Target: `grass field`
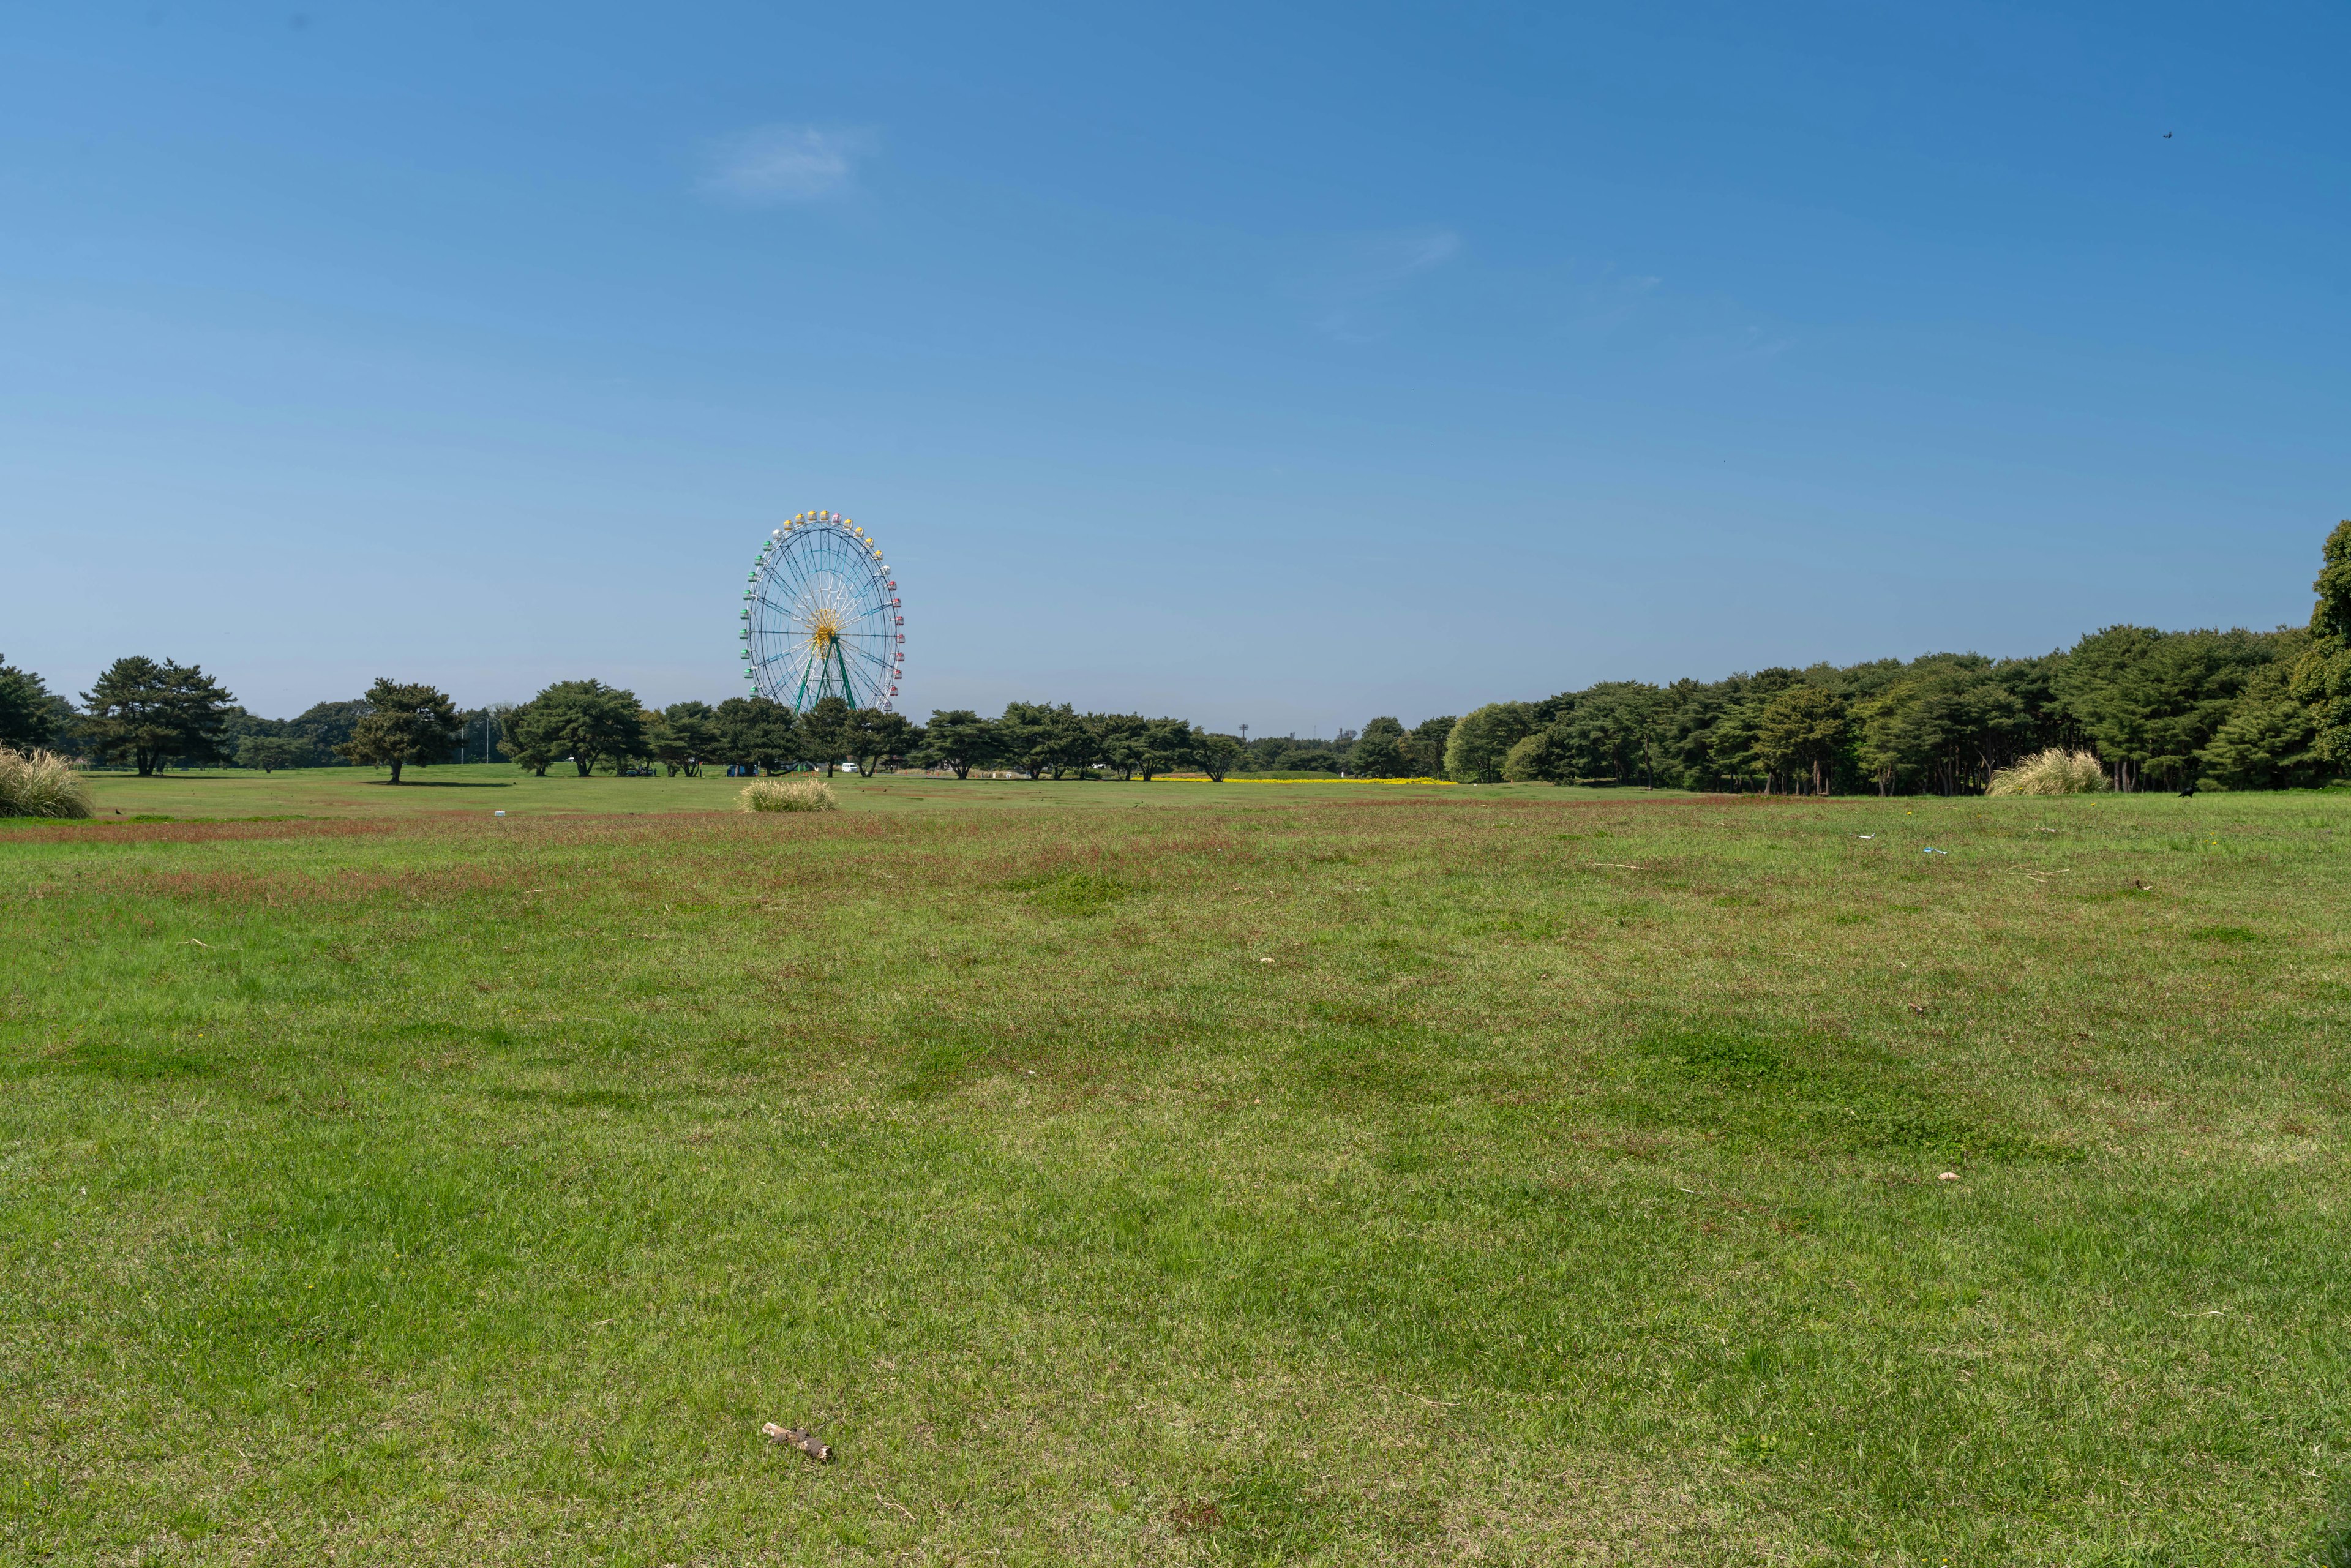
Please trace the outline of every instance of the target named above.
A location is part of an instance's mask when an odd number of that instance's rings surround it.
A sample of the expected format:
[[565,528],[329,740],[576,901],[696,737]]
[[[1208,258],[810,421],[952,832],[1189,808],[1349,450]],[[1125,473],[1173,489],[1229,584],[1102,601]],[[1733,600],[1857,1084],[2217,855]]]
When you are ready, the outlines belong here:
[[[842,781],[839,814],[741,817],[726,780],[522,779],[510,770],[435,768],[397,792],[356,772],[98,780],[102,822],[0,827],[0,1561],[57,1563],[1483,1563],[2218,1564],[2342,1563],[2351,1552],[2350,794],[1802,802],[1490,789]],[[816,1427],[838,1449],[827,1467],[760,1438],[763,1421]]]

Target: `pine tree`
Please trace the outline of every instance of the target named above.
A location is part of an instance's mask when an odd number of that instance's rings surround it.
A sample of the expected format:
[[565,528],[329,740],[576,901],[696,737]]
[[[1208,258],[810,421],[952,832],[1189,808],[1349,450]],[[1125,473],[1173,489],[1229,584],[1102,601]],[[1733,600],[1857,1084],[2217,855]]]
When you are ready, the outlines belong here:
[[451,698],[433,686],[379,678],[365,695],[371,711],[357,722],[350,739],[337,750],[353,763],[389,766],[392,784],[399,785],[403,766],[447,759],[458,744],[463,729]]
[[197,666],[134,656],[116,660],[82,697],[87,717],[80,728],[93,754],[101,760],[129,757],[141,777],[152,775],[175,758],[199,765],[217,760],[234,697]]

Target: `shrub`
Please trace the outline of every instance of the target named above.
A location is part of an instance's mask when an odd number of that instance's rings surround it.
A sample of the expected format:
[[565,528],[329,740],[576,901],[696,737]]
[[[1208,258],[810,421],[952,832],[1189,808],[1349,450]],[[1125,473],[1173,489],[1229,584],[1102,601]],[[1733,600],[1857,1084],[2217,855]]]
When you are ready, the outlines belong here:
[[784,811],[820,811],[836,810],[839,804],[831,787],[821,779],[813,778],[793,780],[760,779],[746,787],[740,793],[740,810],[756,812]]
[[2112,787],[2096,756],[2087,751],[2070,752],[2053,747],[1993,775],[1987,792],[1992,795],[2060,795],[2105,791]]
[[92,807],[84,784],[63,758],[41,749],[26,754],[0,747],[0,816],[50,818],[86,818],[92,815]]

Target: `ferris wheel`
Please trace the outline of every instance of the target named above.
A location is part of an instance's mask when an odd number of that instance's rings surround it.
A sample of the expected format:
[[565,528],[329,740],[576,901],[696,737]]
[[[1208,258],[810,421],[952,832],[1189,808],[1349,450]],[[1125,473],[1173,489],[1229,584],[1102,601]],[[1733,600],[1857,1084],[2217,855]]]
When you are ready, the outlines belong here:
[[857,525],[836,512],[800,513],[772,532],[750,571],[742,616],[744,676],[758,694],[801,712],[824,696],[839,696],[853,707],[893,708],[903,671],[904,622],[900,600],[878,544]]

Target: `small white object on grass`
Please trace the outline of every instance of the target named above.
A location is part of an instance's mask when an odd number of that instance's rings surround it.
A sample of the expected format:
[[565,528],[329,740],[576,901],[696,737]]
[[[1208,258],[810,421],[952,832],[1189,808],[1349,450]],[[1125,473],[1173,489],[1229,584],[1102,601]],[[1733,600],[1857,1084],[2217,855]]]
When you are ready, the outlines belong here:
[[1262,964],[1271,965],[1276,961],[1270,957],[1261,957],[1259,961]]
[[1865,841],[1873,840],[1877,835],[1872,834],[1855,834],[1857,838]]
[[498,810],[494,812],[494,818],[503,818],[507,814],[502,810]]
[[1961,1179],[1957,1172],[1946,1172],[1939,1174],[1938,1180],[1947,1181],[1956,1181]]

